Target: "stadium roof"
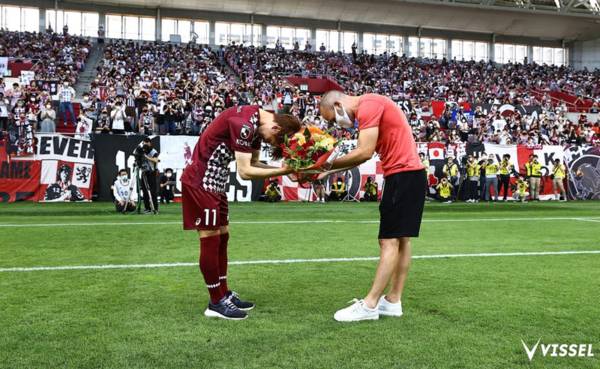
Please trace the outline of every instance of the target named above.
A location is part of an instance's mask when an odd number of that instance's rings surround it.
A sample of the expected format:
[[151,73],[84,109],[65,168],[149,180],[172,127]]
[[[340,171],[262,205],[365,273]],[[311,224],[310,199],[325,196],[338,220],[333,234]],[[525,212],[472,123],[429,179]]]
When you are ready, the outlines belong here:
[[234,0],[66,0],[58,3],[88,3],[129,7],[176,9],[190,9],[204,11],[250,14],[261,16],[296,18],[347,23],[373,24],[379,26],[383,25],[445,30],[453,30],[511,36],[532,37],[550,40],[571,40],[594,39],[600,37],[600,0],[428,0],[422,1],[404,0]]

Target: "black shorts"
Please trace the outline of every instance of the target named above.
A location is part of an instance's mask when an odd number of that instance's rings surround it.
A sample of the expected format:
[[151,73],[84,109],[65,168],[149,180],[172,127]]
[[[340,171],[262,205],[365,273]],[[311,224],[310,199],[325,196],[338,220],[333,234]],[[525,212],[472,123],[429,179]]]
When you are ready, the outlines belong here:
[[385,178],[384,187],[382,198],[379,208],[380,212],[380,218],[379,239],[389,239],[403,237],[418,237],[423,213],[425,198],[425,190],[427,186],[427,179],[425,170],[418,170],[393,174]]

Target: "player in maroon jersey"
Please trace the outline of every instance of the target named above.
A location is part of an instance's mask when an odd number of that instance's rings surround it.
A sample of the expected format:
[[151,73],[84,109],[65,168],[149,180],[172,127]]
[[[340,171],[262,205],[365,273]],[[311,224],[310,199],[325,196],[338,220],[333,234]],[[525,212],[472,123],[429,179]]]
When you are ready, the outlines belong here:
[[240,300],[237,294],[229,289],[227,283],[227,245],[229,236],[228,227],[228,205],[226,193],[230,174],[229,165],[231,161],[235,160],[240,177],[244,179],[266,178],[289,174],[290,169],[270,167],[258,161],[261,140],[276,147],[283,142],[285,135],[290,136],[300,130],[301,124],[299,120],[291,115],[275,114],[261,109],[257,106],[240,106],[227,109],[205,127],[195,148],[190,163],[186,168],[181,179],[182,183],[182,201],[184,230],[198,230],[200,238],[200,252],[199,265],[210,295],[210,301],[204,314],[208,317],[239,320],[247,317],[246,311],[254,307],[253,303]]

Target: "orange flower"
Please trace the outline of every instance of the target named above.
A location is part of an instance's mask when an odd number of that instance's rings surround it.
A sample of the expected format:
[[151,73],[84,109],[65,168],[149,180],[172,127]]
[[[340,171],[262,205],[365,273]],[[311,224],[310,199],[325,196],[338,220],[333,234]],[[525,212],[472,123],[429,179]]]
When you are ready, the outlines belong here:
[[318,127],[314,125],[308,125],[307,127],[311,135],[317,134],[322,135],[324,134],[323,130],[322,130]]

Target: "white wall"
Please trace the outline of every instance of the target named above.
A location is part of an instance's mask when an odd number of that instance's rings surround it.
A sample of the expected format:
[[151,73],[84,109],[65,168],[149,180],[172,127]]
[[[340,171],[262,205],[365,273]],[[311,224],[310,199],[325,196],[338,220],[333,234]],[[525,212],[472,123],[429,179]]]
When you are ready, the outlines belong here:
[[595,40],[587,41],[579,41],[572,44],[569,48],[569,58],[570,64],[577,69],[581,69],[585,67],[592,70],[596,68],[600,68],[600,38]]

